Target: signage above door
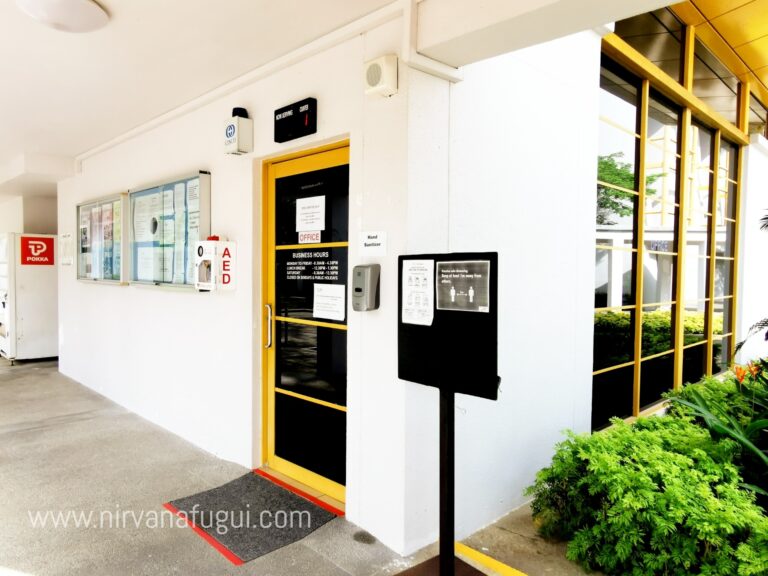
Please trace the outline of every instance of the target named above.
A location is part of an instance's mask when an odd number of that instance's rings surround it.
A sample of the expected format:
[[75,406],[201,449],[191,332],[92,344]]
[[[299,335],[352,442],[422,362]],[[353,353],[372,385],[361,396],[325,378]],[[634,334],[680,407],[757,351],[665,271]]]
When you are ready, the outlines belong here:
[[275,142],[282,143],[312,134],[317,133],[317,100],[314,98],[307,98],[303,100],[275,110],[274,121],[274,138]]

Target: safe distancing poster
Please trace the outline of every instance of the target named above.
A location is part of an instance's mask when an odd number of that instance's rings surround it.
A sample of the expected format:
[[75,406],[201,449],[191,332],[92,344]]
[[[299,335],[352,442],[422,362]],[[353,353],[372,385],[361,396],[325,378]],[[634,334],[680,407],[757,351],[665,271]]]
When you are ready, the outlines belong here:
[[474,261],[452,262],[437,262],[437,309],[488,313],[490,300],[489,291],[490,261]]

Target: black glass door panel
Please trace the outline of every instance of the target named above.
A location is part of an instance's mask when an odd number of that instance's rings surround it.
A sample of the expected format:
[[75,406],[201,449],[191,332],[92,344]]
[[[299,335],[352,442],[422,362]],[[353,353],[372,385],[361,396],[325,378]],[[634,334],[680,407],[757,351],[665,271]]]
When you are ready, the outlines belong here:
[[321,243],[348,241],[348,199],[349,169],[348,165],[343,165],[276,179],[276,245],[293,245],[299,243],[297,225],[297,200],[311,198],[323,198],[324,210],[324,220],[321,232]]
[[[269,271],[270,302],[274,309],[274,332],[270,354],[274,354],[270,370],[274,414],[271,444],[277,468],[332,495],[336,488],[322,479],[343,485],[345,481],[346,449],[348,264],[348,204],[349,164],[333,165],[348,160],[348,149],[338,149],[278,164],[274,181],[274,235],[269,241],[275,267]],[[326,157],[331,167],[311,170],[323,164]]]
[[[329,315],[314,309],[315,284],[331,284],[347,286],[347,247],[327,248],[277,250],[275,259],[276,269],[277,307],[275,313],[279,316],[311,320],[336,322],[346,324],[346,313],[343,320],[328,317]],[[343,294],[346,301],[346,287]]]
[[347,331],[322,327],[282,322],[278,321],[276,325],[276,344],[277,350],[276,375],[276,387],[342,406],[346,405],[347,350]]
[[277,393],[275,401],[275,429],[276,437],[275,452],[277,456],[303,467],[340,484],[345,484],[346,442],[346,412],[302,400],[288,395]]

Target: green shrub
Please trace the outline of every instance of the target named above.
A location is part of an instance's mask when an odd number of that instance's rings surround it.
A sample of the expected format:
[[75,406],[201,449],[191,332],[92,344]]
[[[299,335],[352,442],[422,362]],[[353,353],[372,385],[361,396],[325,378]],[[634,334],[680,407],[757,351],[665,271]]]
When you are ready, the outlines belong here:
[[[665,397],[669,399],[679,398],[690,402],[694,401],[694,393],[699,393],[708,403],[714,403],[728,408],[728,412],[733,416],[743,425],[748,425],[753,413],[753,407],[747,396],[741,393],[738,382],[731,372],[719,377],[704,377],[699,382],[686,384],[681,390],[665,393]],[[672,415],[683,417],[692,417],[696,415],[691,408],[682,404],[673,402],[669,406],[668,412]]]
[[750,492],[739,488],[741,480],[732,460],[737,445],[729,440],[714,441],[707,431],[686,419],[665,416],[638,420],[633,426],[616,419],[612,428],[587,436],[570,435],[558,447],[551,466],[540,471],[528,494],[534,496],[531,509],[543,535],[571,540],[566,555],[589,569],[599,569],[609,574],[654,575],[683,575],[768,576],[768,523]]

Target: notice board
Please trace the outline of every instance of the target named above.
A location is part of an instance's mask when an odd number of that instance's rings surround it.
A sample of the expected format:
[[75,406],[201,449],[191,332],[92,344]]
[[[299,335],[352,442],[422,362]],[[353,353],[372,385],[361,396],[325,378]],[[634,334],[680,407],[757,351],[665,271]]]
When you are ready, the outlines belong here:
[[77,208],[78,236],[77,277],[83,280],[100,280],[118,282],[123,279],[124,213],[124,194],[118,194],[101,199],[80,204]]
[[425,254],[400,256],[398,263],[398,374],[401,379],[439,388],[452,392],[471,395],[496,400],[500,381],[498,374],[498,296],[497,292],[498,254],[494,252]]
[[210,173],[201,171],[194,175],[157,185],[143,188],[129,192],[130,216],[130,279],[132,283],[145,283],[159,285],[194,286],[194,253],[196,242],[207,238],[210,233]]

